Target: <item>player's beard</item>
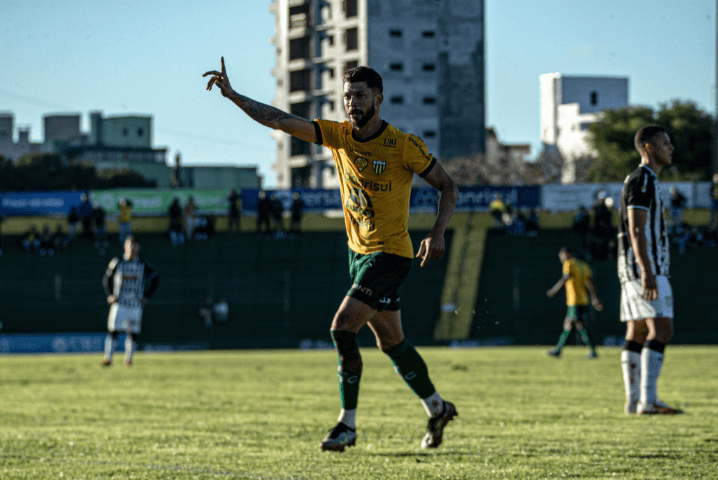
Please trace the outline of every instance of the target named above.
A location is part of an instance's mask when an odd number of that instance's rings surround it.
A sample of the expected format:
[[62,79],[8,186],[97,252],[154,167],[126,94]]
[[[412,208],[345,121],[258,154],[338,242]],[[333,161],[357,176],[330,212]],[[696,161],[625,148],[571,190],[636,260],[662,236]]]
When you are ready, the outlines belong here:
[[[361,117],[354,121],[355,125],[359,128],[362,128],[372,119],[376,112],[375,106],[372,104],[371,108],[363,115]],[[351,121],[352,117],[350,117]]]

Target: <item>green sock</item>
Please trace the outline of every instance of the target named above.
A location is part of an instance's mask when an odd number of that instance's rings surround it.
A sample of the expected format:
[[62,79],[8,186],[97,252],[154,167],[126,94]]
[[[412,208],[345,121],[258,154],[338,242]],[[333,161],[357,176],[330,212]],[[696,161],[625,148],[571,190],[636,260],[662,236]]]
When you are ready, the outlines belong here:
[[384,351],[390,358],[395,367],[396,372],[400,375],[411,389],[422,399],[431,396],[436,390],[429,377],[427,366],[412,344],[405,339],[401,343]]
[[356,339],[356,333],[346,331],[332,330],[331,335],[338,353],[338,373],[341,402],[343,410],[353,410],[357,408],[358,401],[359,387],[363,364]]
[[590,350],[594,350],[594,346],[587,329],[585,328],[584,328],[579,332],[584,343],[586,345],[592,349]]
[[570,334],[570,330],[564,330],[561,334],[558,342],[556,348],[556,350],[560,351],[564,346]]

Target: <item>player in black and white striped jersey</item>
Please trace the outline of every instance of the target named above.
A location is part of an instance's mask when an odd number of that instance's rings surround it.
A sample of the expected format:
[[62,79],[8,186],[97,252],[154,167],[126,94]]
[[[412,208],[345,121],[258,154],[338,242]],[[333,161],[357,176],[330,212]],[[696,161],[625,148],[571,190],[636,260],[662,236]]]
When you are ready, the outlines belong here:
[[656,385],[662,368],[664,349],[673,334],[673,295],[669,279],[670,254],[663,202],[657,176],[661,167],[671,165],[673,148],[665,128],[658,126],[648,126],[640,129],[635,136],[634,143],[641,156],[641,164],[626,178],[621,195],[618,241],[618,273],[621,284],[620,318],[627,326],[626,339],[622,353],[622,366],[627,400],[625,409],[626,413],[653,414],[674,414],[683,412],[668,406],[657,398]]
[[[105,340],[103,365],[107,366],[111,365],[114,342],[119,332],[125,332],[127,336],[125,340],[125,364],[130,367],[136,339],[140,332],[144,305],[154,292],[159,284],[159,277],[152,267],[143,259],[139,257],[140,243],[138,239],[132,236],[127,236],[124,243],[124,252],[122,258],[116,257],[111,260],[103,278],[103,284],[110,309],[108,320],[108,334]],[[145,288],[148,281],[150,286]]]

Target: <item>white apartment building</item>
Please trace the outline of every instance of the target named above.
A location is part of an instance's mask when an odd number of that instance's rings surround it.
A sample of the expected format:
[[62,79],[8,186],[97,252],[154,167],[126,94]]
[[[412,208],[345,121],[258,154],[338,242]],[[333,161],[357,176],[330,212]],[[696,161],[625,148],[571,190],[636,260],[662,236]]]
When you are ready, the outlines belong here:
[[[384,79],[384,101],[381,108],[381,117],[400,129],[420,136],[437,159],[485,153],[484,14],[483,0],[274,0],[270,8],[276,19],[276,34],[272,41],[276,48],[276,64],[272,72],[276,79],[276,94],[272,106],[306,118],[321,118],[338,121],[346,120],[343,106],[343,72],[360,64],[374,68]],[[331,154],[327,149],[297,140],[276,130],[272,135],[277,143],[277,159],[272,168],[277,171],[277,187],[336,188],[338,184]]]
[[560,181],[565,184],[575,183],[576,179],[575,160],[593,154],[588,141],[588,125],[598,120],[603,110],[621,108],[628,106],[628,77],[588,76],[571,76],[558,73],[540,75],[540,104],[541,139],[546,152],[560,157],[563,163]]

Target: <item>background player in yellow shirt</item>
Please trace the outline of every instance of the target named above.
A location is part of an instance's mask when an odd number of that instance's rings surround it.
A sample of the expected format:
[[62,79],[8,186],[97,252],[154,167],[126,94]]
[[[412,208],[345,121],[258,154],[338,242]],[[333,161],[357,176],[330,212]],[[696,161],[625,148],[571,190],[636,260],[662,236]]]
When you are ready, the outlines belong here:
[[569,247],[563,247],[559,252],[559,258],[562,264],[563,276],[552,288],[547,291],[547,296],[551,298],[556,295],[561,288],[565,286],[566,292],[567,313],[564,322],[564,329],[555,348],[545,352],[549,356],[560,357],[561,351],[573,328],[577,329],[583,341],[590,349],[587,358],[597,358],[595,346],[586,327],[588,320],[589,292],[591,303],[597,311],[601,311],[603,307],[596,293],[595,287],[592,281],[592,272],[588,264],[574,257],[573,253]]
[[421,259],[421,267],[430,259],[440,258],[445,250],[444,233],[459,197],[456,185],[428,151],[421,140],[390,125],[380,119],[380,107],[383,100],[383,83],[378,73],[368,67],[358,67],[344,73],[344,107],[349,120],[340,123],[322,120],[312,121],[292,115],[239,94],[231,88],[222,58],[222,71],[209,71],[203,76],[211,76],[206,89],[217,86],[225,97],[229,99],[255,121],[303,140],[325,146],[332,151],[340,182],[349,250],[351,285],[332,321],[331,334],[339,356],[339,380],[342,408],[337,424],[320,444],[323,450],[342,451],[356,443],[356,413],[360,381],[363,365],[356,338],[360,329],[368,325],[375,335],[377,346],[390,357],[395,369],[421,400],[429,416],[427,432],[422,441],[422,448],[437,448],[442,442],[444,428],[457,413],[454,404],[443,400],[430,380],[426,364],[413,346],[403,336],[398,289],[410,273],[414,252],[408,232],[409,201],[414,173],[441,192],[435,223],[429,235],[422,241],[416,257]]

